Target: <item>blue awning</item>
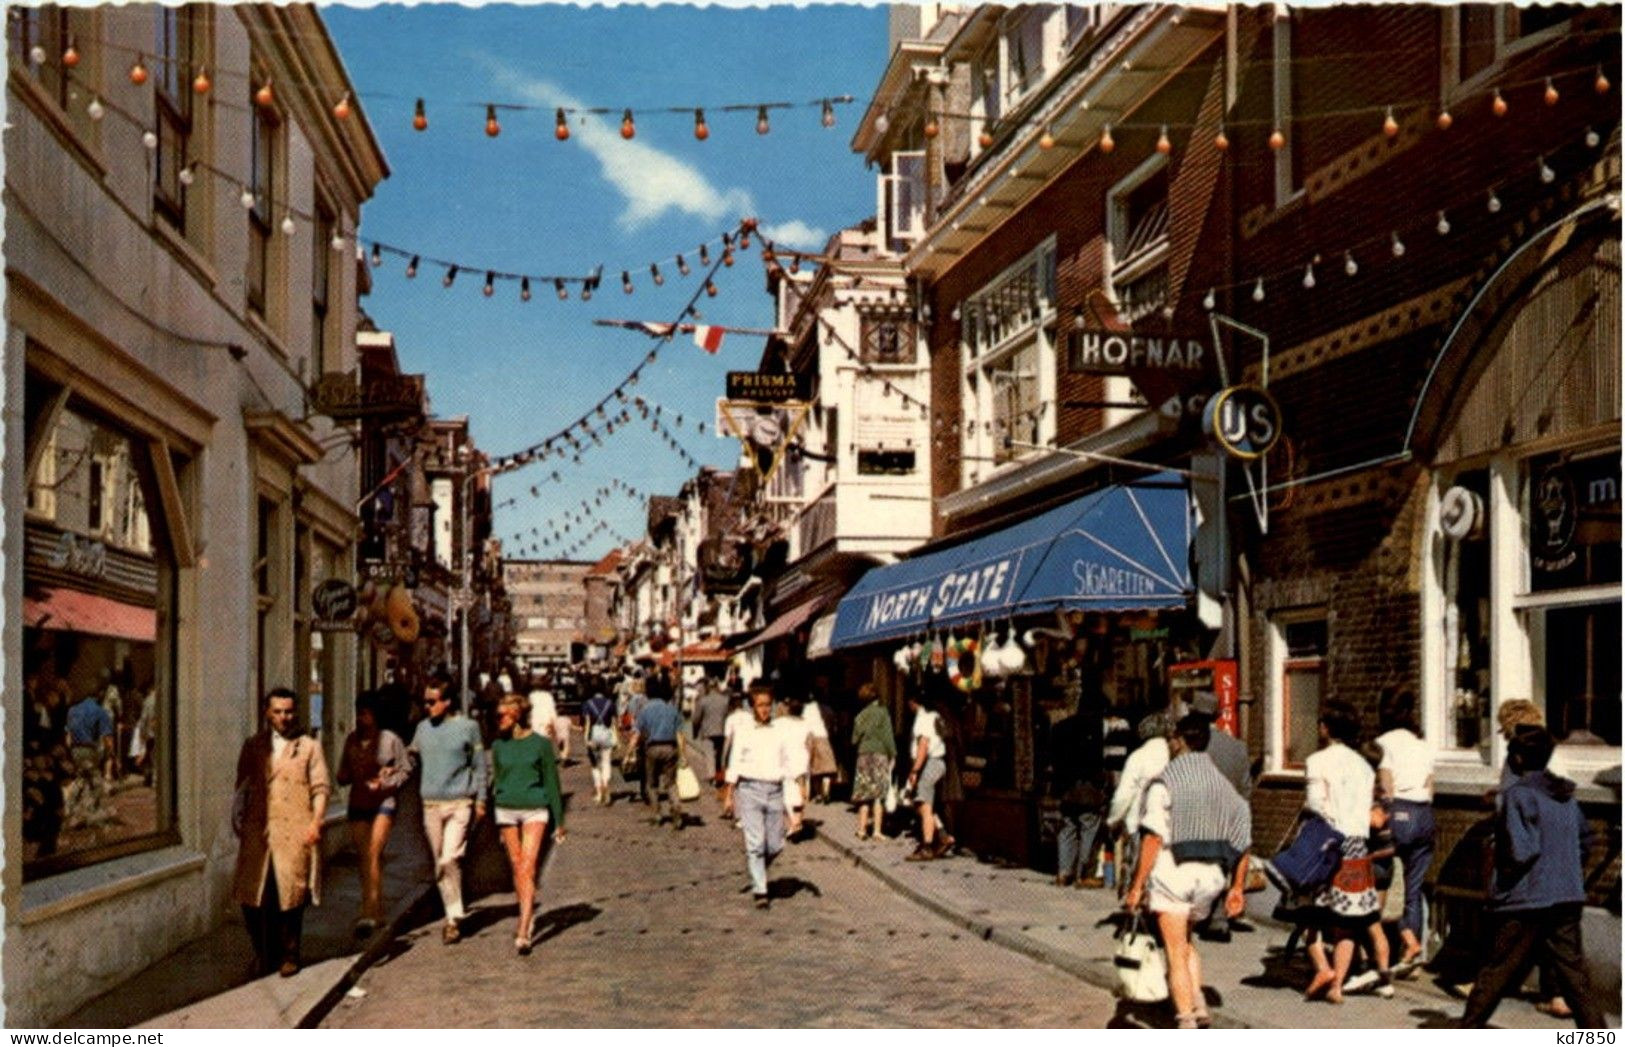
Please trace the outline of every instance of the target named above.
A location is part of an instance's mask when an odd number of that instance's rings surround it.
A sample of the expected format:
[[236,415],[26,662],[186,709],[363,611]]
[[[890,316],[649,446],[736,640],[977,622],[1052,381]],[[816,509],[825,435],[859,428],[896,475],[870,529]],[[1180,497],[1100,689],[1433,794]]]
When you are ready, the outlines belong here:
[[926,629],[970,624],[1060,609],[1112,611],[1183,608],[1192,589],[1188,552],[1193,528],[1190,502],[1183,479],[1169,472],[1140,482],[1104,488],[1013,526],[954,547],[869,571],[839,603],[831,645],[835,650],[908,637]]

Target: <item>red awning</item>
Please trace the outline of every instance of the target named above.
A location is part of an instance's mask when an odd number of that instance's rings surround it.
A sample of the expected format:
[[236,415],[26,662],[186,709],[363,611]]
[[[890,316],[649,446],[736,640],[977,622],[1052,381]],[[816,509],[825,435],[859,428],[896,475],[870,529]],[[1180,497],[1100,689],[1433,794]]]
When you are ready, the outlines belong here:
[[24,595],[24,624],[28,627],[67,631],[147,643],[156,642],[156,614],[154,610],[75,590],[60,588],[41,588],[38,598]]
[[834,601],[836,594],[826,594],[806,600],[780,615],[759,633],[741,646],[739,650],[745,650],[783,638],[793,636],[798,629]]

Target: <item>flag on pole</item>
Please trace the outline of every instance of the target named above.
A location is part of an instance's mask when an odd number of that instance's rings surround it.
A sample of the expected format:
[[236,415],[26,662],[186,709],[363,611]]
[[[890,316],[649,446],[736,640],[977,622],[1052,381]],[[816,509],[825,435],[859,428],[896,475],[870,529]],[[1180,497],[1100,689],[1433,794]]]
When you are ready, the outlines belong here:
[[694,343],[709,353],[716,353],[722,344],[725,333],[725,328],[719,326],[701,325],[694,325]]

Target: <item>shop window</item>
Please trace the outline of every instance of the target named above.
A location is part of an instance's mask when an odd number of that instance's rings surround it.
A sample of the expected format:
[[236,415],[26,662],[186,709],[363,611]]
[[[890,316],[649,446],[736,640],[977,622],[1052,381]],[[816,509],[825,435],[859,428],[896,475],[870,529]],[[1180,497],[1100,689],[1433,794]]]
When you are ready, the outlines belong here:
[[1047,28],[1056,7],[1052,5],[1036,5],[1018,9],[1010,15],[1004,38],[1006,108],[1013,107],[1043,82],[1052,63],[1046,44]]
[[885,317],[866,317],[862,320],[861,333],[861,360],[865,363],[888,364],[912,364],[915,360],[915,330],[913,322],[907,318]]
[[1527,5],[1471,3],[1441,8],[1444,79],[1447,91],[1463,84],[1469,85],[1496,64],[1529,47],[1559,37],[1568,31],[1570,20],[1585,10],[1585,5],[1573,4]]
[[1277,622],[1277,648],[1279,656],[1280,730],[1277,758],[1280,766],[1287,768],[1302,768],[1307,757],[1318,748],[1318,720],[1327,685],[1328,630],[1325,616],[1307,617],[1294,616]]
[[1620,661],[1619,657],[1621,557],[1620,457],[1615,447],[1599,453],[1546,455],[1529,459],[1523,466],[1525,536],[1528,555],[1528,592],[1517,600],[1530,637],[1535,697],[1542,705],[1554,734],[1565,745],[1620,745]]
[[174,571],[172,553],[153,541],[147,506],[159,504],[148,442],[73,398],[57,411],[43,447],[32,452],[24,546],[22,660],[25,703],[20,784],[24,881],[174,842],[172,655]]

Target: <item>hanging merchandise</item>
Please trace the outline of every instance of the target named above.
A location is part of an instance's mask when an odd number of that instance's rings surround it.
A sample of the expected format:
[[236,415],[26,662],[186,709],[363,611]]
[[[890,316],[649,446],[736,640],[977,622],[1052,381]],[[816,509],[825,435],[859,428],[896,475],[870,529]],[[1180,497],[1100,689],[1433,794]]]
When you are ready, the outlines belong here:
[[958,690],[967,693],[977,690],[982,684],[982,676],[981,641],[975,638],[966,638],[951,645],[951,656],[948,661],[948,681]]

